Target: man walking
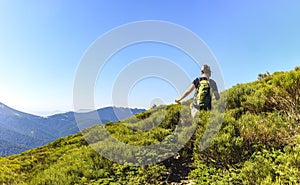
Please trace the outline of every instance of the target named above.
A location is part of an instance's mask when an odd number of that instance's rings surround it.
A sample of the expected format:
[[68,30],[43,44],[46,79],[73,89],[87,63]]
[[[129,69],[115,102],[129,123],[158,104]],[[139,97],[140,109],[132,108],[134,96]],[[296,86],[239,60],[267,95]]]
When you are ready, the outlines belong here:
[[219,95],[218,89],[215,81],[211,79],[210,80],[211,75],[211,71],[209,66],[204,64],[201,68],[201,73],[202,77],[197,77],[185,92],[180,97],[175,99],[175,102],[179,103],[179,102],[187,96],[195,89],[196,89],[193,101],[191,105],[191,113],[194,118],[196,114],[199,110],[211,110],[212,106],[211,105],[212,98],[211,94],[213,94],[216,99],[218,100],[220,96]]

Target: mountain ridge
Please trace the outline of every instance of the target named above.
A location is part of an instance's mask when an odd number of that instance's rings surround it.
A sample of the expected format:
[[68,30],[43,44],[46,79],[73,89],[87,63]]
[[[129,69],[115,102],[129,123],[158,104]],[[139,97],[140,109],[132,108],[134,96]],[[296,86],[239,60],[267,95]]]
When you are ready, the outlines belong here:
[[[0,140],[6,144],[0,145],[0,156],[16,154],[28,149],[44,145],[58,138],[68,136],[66,135],[74,134],[80,131],[77,124],[74,114],[77,113],[72,111],[57,114],[45,117],[30,114],[19,111],[12,108],[0,102]],[[96,110],[100,118],[102,123],[110,122],[116,122],[120,120],[119,118],[124,119],[137,113],[145,111],[145,109],[130,108],[118,107],[105,107]],[[24,150],[19,149],[13,152],[12,148],[15,148],[15,146],[23,146]],[[116,116],[116,114],[121,114],[121,116]]]

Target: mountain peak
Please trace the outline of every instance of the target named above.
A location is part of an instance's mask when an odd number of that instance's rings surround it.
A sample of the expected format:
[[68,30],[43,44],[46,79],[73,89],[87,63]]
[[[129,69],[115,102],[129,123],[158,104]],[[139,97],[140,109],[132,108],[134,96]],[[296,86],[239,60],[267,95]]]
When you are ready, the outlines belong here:
[[6,105],[0,102],[0,108],[8,107]]

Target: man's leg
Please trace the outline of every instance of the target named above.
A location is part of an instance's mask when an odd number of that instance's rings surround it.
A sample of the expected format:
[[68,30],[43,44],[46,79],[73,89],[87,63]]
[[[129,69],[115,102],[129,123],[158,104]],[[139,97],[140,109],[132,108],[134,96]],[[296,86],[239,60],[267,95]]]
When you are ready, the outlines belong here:
[[197,115],[198,115],[199,110],[197,109],[193,106],[191,106],[191,113],[193,120],[196,116]]

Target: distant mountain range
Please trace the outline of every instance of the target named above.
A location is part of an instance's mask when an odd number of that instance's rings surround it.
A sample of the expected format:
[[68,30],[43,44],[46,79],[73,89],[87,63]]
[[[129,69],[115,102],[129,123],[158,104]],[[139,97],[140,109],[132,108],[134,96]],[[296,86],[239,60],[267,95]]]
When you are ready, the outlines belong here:
[[[29,114],[13,109],[1,103],[0,104],[0,156],[4,156],[9,155],[20,153],[26,150],[40,146],[44,145],[57,139],[57,138],[64,137],[76,133],[80,131],[77,124],[75,119],[74,112],[69,112],[58,114],[53,115],[48,117],[42,117]],[[111,107],[107,107],[96,110],[98,114],[102,124],[110,121],[115,122],[129,117],[141,112],[145,112],[145,109],[135,109],[127,108]],[[91,121],[90,125],[93,124],[99,124],[99,121],[93,120],[89,120]],[[79,113],[84,115],[87,119],[90,113]]]

